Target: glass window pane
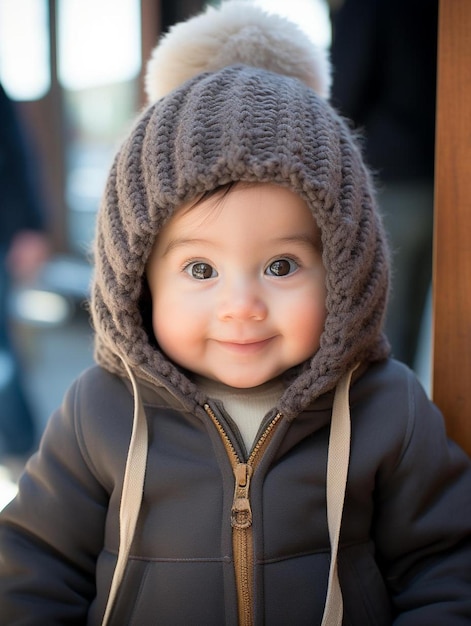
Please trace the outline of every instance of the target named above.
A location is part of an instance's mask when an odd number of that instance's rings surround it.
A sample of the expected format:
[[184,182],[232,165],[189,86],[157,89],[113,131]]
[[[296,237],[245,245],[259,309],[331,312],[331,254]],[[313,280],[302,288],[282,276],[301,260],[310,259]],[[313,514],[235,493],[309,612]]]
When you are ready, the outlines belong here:
[[314,42],[323,47],[328,48],[331,43],[331,25],[327,0],[255,0],[255,3],[270,12],[278,14],[288,18],[299,25],[310,37]]
[[35,100],[44,96],[50,88],[50,59],[48,13],[48,5],[47,0],[0,0],[0,72],[1,82],[11,98],[18,100]]
[[60,0],[58,5],[59,13],[58,70],[60,83],[67,89],[80,89],[127,80],[136,76],[140,69],[141,62],[140,47],[140,0]]
[[65,189],[68,212],[68,237],[71,251],[86,256],[94,234],[95,218],[113,156],[120,141],[139,108],[139,77],[141,59],[140,0],[58,0],[58,77],[63,93],[66,146],[66,174]]

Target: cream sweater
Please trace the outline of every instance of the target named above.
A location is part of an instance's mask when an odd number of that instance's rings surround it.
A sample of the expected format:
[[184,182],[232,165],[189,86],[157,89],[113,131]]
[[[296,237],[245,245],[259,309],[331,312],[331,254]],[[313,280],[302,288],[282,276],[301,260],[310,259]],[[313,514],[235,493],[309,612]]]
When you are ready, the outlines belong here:
[[275,407],[285,388],[281,379],[277,378],[257,387],[244,389],[230,387],[216,381],[202,377],[196,377],[195,381],[199,388],[210,397],[220,401],[229,415],[239,428],[247,453],[251,450],[260,425],[268,411]]

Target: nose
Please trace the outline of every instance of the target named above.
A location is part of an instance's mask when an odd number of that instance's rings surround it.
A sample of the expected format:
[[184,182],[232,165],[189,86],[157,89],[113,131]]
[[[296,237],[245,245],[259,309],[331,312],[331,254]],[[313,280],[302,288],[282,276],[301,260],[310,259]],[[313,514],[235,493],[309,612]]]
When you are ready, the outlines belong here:
[[218,317],[222,320],[257,321],[261,321],[266,318],[268,310],[266,301],[258,283],[242,277],[239,277],[233,280],[227,281],[221,290],[218,306]]

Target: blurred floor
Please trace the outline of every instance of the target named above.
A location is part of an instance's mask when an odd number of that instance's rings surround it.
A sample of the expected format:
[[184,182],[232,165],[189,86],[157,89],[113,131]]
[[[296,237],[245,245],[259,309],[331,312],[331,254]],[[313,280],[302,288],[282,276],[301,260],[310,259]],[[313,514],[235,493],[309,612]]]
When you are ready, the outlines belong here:
[[[88,315],[84,310],[79,309],[64,323],[57,326],[40,328],[23,324],[18,327],[18,336],[21,341],[24,360],[24,371],[28,394],[37,420],[38,430],[42,433],[49,417],[54,410],[60,406],[64,393],[77,375],[84,369],[93,363],[92,335]],[[22,468],[20,462],[7,459],[7,468],[0,466],[0,510],[15,494],[15,482]]]
[[86,303],[91,275],[91,268],[85,261],[70,257],[55,257],[43,270],[36,285],[32,288],[17,291],[12,303],[12,316],[15,321],[16,333],[19,352],[23,355],[25,379],[33,408],[38,421],[38,429],[42,431],[51,412],[60,405],[64,392],[76,376],[93,362],[92,333]]
[[56,327],[47,328],[24,328],[23,331],[29,335],[23,354],[25,358],[24,368],[28,391],[38,423],[38,428],[42,432],[52,411],[59,407],[64,393],[77,375],[84,369],[92,364],[93,360],[92,334],[88,314],[83,310],[78,309],[67,322]]
[[[84,284],[86,290],[89,274],[83,276],[79,289],[78,271],[73,271],[71,275],[69,266],[68,282],[76,286],[76,293],[72,294],[61,288],[61,299],[64,305],[62,318],[51,321],[39,321],[34,317],[39,314],[38,305],[20,297],[14,306],[15,330],[19,352],[22,357],[25,385],[37,424],[39,435],[43,432],[49,417],[54,410],[59,407],[66,390],[79,373],[93,364],[93,351],[92,334],[89,317],[84,305]],[[22,468],[21,459],[0,459],[0,510],[15,494],[15,483]],[[22,302],[28,311],[27,317],[21,312]]]

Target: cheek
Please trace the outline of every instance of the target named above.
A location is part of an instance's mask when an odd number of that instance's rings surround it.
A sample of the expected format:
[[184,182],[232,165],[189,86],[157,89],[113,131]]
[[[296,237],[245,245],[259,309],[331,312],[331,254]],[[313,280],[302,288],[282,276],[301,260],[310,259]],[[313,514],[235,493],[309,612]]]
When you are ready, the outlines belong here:
[[204,316],[197,302],[189,304],[188,299],[177,292],[172,290],[167,290],[154,300],[152,317],[154,334],[161,349],[172,359],[179,361],[184,353],[192,348],[197,340],[201,337],[204,329]]
[[295,327],[295,337],[298,343],[310,347],[311,352],[315,351],[319,347],[320,339],[323,330],[325,319],[325,309],[323,305],[319,306],[315,306],[305,307],[303,311],[298,315],[294,321]]
[[153,309],[153,329],[158,343],[163,348],[180,336],[181,337],[186,327],[183,313],[185,310],[178,306],[176,302],[171,298],[160,297],[155,302]]
[[292,314],[288,316],[292,329],[292,339],[310,355],[318,349],[326,317],[326,311],[325,304],[326,294],[324,286],[320,285],[300,296],[297,306],[291,308]]

